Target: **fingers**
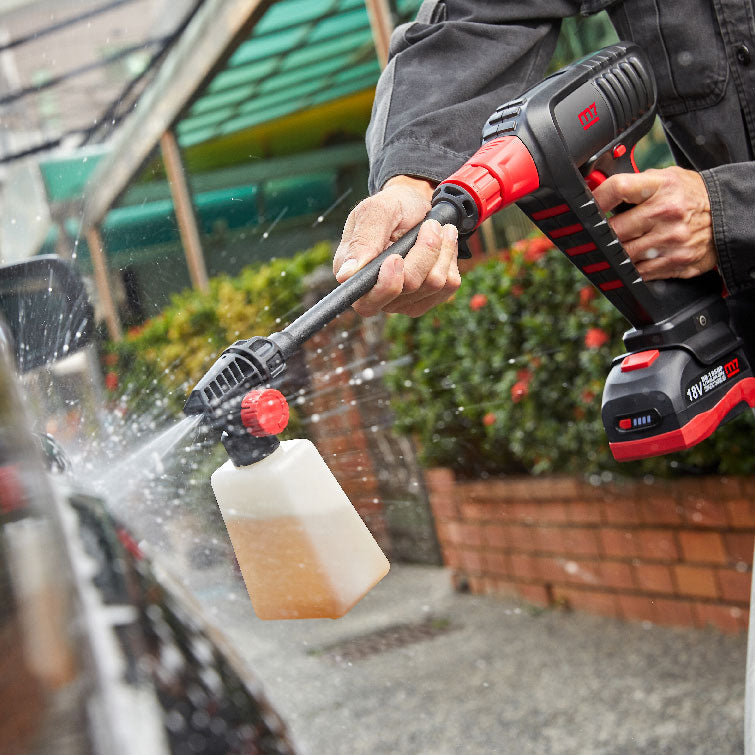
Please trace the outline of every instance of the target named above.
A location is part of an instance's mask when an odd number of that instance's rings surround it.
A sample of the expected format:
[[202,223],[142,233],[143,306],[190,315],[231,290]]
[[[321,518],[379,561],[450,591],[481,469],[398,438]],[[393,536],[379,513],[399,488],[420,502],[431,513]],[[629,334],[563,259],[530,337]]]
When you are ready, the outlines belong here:
[[595,199],[604,211],[609,211],[622,202],[636,204],[632,208],[614,215],[609,222],[643,280],[693,277],[714,268],[717,262],[707,190],[700,174],[674,166],[660,170],[650,170],[640,174],[623,174],[610,177],[595,190]]
[[395,311],[413,317],[419,317],[434,307],[448,300],[458,289],[461,284],[461,278],[455,258],[449,271],[448,278],[448,283],[443,290],[412,303],[406,304],[395,310],[386,308],[386,311]]
[[457,242],[458,230],[453,226],[442,226],[433,220],[429,220],[421,227],[416,244],[403,261],[398,255],[391,255],[383,264],[376,284],[371,291],[354,304],[354,308],[361,316],[371,316],[380,311],[403,313],[416,317],[451,297],[461,284],[457,261],[458,251]]
[[706,241],[702,234],[691,234],[688,240],[670,242],[662,232],[654,232],[641,238],[624,243],[624,247],[643,280],[655,280],[667,278],[691,278],[711,269],[716,265],[715,251]]
[[609,222],[614,232],[622,243],[641,237],[651,232],[654,227],[655,222],[646,205],[641,204],[630,209],[615,215],[609,220]]
[[414,317],[421,315],[433,307],[449,299],[458,289],[461,284],[461,278],[457,264],[458,252],[458,232],[455,226],[447,225],[442,228],[440,249],[437,254],[437,258],[431,269],[427,273],[421,286],[417,289],[407,293],[406,279],[403,293],[383,309],[388,312],[402,313]]
[[[456,226],[443,227],[432,218],[422,224],[415,243],[405,258],[392,254],[383,263],[376,283],[372,290],[354,304],[355,311],[364,316],[371,316],[380,311],[407,311],[415,316],[450,297],[458,288],[461,282],[456,260],[458,255]],[[432,187],[429,182],[398,175],[386,184],[383,190],[361,202],[350,214],[346,222],[341,242],[334,256],[333,269],[338,281],[343,282],[386,249],[392,240],[400,237],[422,220],[429,209]]]
[[694,265],[688,265],[679,263],[675,264],[670,258],[661,257],[642,261],[636,265],[638,272],[643,279],[647,281],[654,280],[660,280],[672,278],[688,278],[702,274],[703,270]]
[[403,294],[413,294],[425,288],[428,276],[441,256],[443,245],[443,228],[436,219],[428,219],[421,227],[416,242],[405,258]]
[[622,203],[638,205],[648,200],[656,193],[663,183],[662,171],[648,170],[637,174],[626,173],[610,176],[594,190],[595,200],[604,212],[609,212]]
[[[417,300],[424,300],[448,289],[450,274],[453,266],[458,273],[456,262],[458,254],[458,229],[453,225],[449,224],[442,227],[441,232],[441,242],[440,251],[434,264],[426,276],[421,291],[417,292]],[[457,286],[451,292],[456,290]]]
[[404,260],[398,255],[390,255],[381,265],[377,281],[375,285],[371,291],[354,303],[353,307],[356,312],[364,317],[369,317],[375,315],[387,304],[392,301],[401,293],[404,283]]

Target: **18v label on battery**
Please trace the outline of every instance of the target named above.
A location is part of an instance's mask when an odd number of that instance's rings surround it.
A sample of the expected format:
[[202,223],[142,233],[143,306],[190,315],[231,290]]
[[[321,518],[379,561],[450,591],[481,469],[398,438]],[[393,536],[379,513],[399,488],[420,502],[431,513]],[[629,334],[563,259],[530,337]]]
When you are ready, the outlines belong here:
[[738,358],[734,358],[711,369],[699,375],[687,386],[686,393],[687,400],[690,404],[702,398],[711,391],[717,388],[739,373],[740,367]]

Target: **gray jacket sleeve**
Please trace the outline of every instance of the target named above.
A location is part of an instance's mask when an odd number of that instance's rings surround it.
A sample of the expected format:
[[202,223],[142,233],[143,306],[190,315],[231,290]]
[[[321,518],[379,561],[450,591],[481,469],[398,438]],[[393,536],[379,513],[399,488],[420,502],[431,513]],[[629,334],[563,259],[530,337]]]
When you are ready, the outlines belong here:
[[755,162],[741,162],[723,165],[702,171],[701,175],[706,185],[710,201],[715,245],[718,257],[719,269],[729,292],[734,295],[744,291],[752,292],[755,281],[755,235],[753,231],[753,188],[755,184]]
[[555,0],[424,0],[415,22],[398,27],[392,36],[389,62],[379,81],[367,138],[367,145],[371,167],[369,189],[374,194],[392,175],[407,174],[440,181],[457,169],[480,145],[482,127],[496,106],[516,96],[542,78],[554,51],[562,18],[591,10],[589,1]]

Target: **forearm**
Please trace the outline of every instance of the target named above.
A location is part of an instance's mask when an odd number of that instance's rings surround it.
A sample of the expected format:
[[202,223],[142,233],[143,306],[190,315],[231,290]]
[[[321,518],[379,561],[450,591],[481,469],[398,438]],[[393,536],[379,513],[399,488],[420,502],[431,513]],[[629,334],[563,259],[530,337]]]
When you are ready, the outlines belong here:
[[700,172],[707,189],[710,202],[714,241],[720,271],[730,293],[736,294],[755,289],[755,224],[752,219],[755,214],[755,201],[752,196],[755,183],[755,162],[743,162],[724,165]]
[[391,40],[391,59],[378,84],[367,141],[371,164],[370,193],[377,192],[392,176],[405,175],[425,178],[437,183],[452,173],[479,147],[482,126],[496,106],[515,97],[542,77],[554,50],[562,17],[577,13],[578,4],[569,0],[448,0],[444,3],[424,3],[416,22],[397,28]]

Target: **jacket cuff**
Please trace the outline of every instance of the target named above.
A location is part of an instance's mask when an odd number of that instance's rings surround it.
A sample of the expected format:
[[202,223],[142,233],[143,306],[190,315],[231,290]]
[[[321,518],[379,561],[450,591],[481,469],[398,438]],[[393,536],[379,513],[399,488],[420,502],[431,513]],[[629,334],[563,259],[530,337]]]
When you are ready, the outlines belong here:
[[755,208],[752,195],[752,188],[755,183],[755,162],[743,162],[724,165],[702,171],[701,176],[706,186],[710,202],[714,242],[718,259],[719,269],[728,290],[732,294],[755,289],[755,224],[751,223]]
[[390,178],[399,175],[406,175],[426,179],[436,183],[445,179],[458,169],[471,156],[452,151],[418,140],[404,140],[388,143],[372,160],[369,181],[369,193],[373,194],[380,190]]

